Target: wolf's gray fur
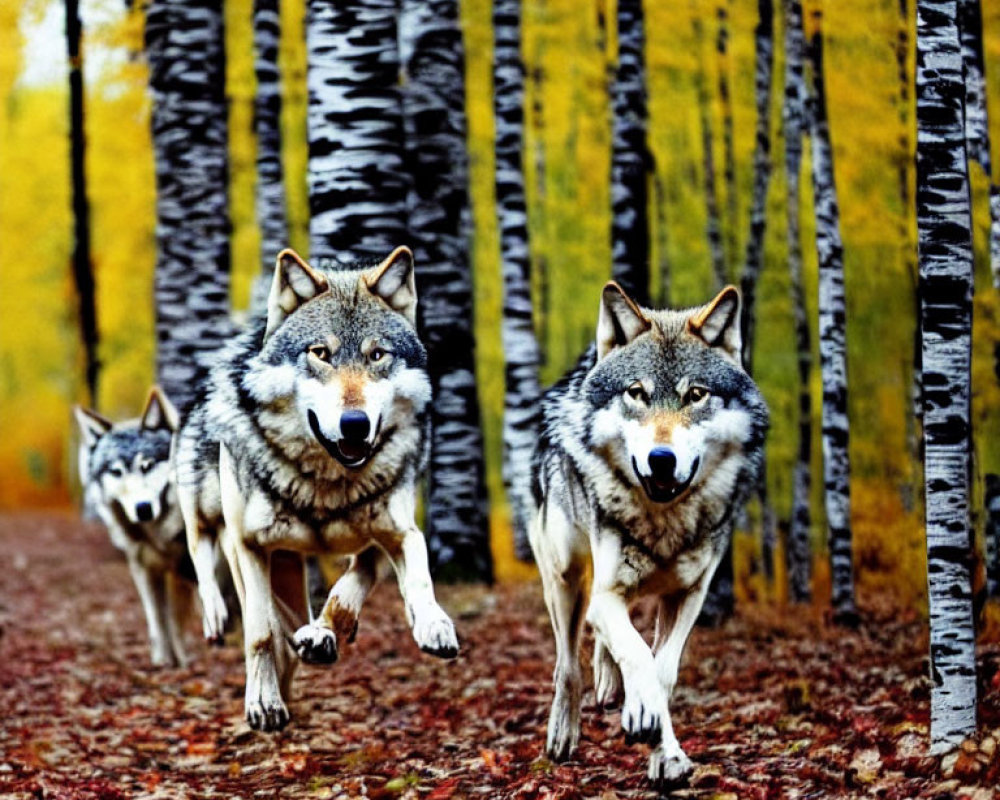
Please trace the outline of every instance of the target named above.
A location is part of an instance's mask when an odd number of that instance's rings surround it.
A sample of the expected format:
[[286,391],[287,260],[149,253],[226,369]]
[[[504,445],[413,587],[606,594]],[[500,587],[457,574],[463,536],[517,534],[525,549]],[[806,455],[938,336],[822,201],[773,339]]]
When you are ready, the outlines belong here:
[[[763,398],[740,364],[740,297],[730,286],[705,307],[683,311],[640,309],[614,282],[602,294],[596,342],[569,373],[546,393],[543,403],[543,431],[535,452],[533,493],[537,509],[530,535],[556,637],[555,696],[549,721],[547,749],[553,759],[567,759],[575,749],[579,738],[581,690],[579,643],[584,618],[595,629],[594,678],[598,702],[606,706],[624,700],[621,723],[630,737],[659,743],[650,760],[649,777],[660,785],[684,780],[692,768],[673,733],[668,706],[683,648],[732,531],[734,516],[752,490],[761,467],[768,416]],[[629,621],[628,604],[646,594],[659,597],[656,640],[652,652]],[[586,586],[587,562],[592,562],[592,581]]]
[[269,575],[272,552],[278,550],[358,556],[332,590],[320,616],[289,636],[301,659],[326,664],[336,659],[338,640],[351,635],[362,603],[375,580],[378,559],[383,554],[395,568],[416,642],[426,651],[446,657],[458,652],[453,624],[434,599],[423,536],[415,524],[416,482],[427,458],[430,391],[425,352],[414,328],[416,300],[411,252],[399,247],[381,264],[363,270],[317,271],[287,250],[279,256],[266,314],[219,353],[205,390],[177,437],[175,463],[189,543],[206,609],[206,634],[216,634],[224,618],[211,597],[207,542],[220,533],[243,609],[247,670],[246,712],[253,728],[277,730],[289,720],[285,701],[295,660],[285,641],[290,626],[282,604],[272,596]]
[[170,475],[169,456],[172,433],[176,427],[176,412],[159,388],[154,387],[141,418],[115,424],[95,412],[79,407],[74,409],[81,436],[79,464],[86,505],[104,522],[114,545],[124,553],[141,600],[148,627],[152,662],[159,666],[183,665],[186,661],[182,632],[182,612],[189,603],[189,595],[194,574],[185,546],[183,525]]

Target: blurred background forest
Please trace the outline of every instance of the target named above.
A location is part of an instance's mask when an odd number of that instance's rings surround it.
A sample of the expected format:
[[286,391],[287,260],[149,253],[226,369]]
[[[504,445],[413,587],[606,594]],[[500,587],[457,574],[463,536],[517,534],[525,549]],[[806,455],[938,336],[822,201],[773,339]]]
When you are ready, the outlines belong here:
[[[899,0],[804,2],[807,39],[823,6],[826,87],[844,246],[850,398],[854,555],[859,587],[892,593],[905,603],[923,603],[926,595],[925,542],[921,519],[922,478],[912,404],[916,267],[914,193],[913,41],[907,39],[901,71],[898,38],[915,24],[901,15]],[[70,405],[85,400],[84,365],[70,263],[73,249],[68,98],[62,3],[57,0],[5,0],[0,5],[0,475],[0,509],[69,506],[76,490]],[[522,53],[526,68],[526,168],[537,324],[546,385],[559,376],[593,337],[600,288],[610,275],[610,112],[606,76],[617,55],[612,10],[605,1],[534,0],[524,4]],[[680,307],[704,302],[715,294],[706,217],[701,91],[705,88],[729,280],[737,282],[749,233],[755,121],[754,83],[755,0],[646,4],[646,54],[653,170],[649,192],[654,299]],[[136,415],[154,377],[155,181],[142,15],[119,0],[83,1],[88,191],[90,201],[101,370],[96,407],[112,419]],[[528,573],[514,559],[500,471],[504,371],[500,337],[501,287],[494,192],[491,2],[462,0],[466,59],[477,365],[487,452],[492,538],[498,578]],[[768,192],[764,268],[758,288],[754,373],[772,410],[767,489],[779,520],[789,519],[797,438],[798,374],[787,256],[781,113],[783,50],[777,46],[771,83],[772,178]],[[254,205],[255,161],[252,1],[226,0],[225,9],[230,145],[233,307],[244,308],[260,265]],[[976,268],[973,371],[974,509],[982,509],[983,475],[1000,470],[1000,387],[996,372],[1000,309],[988,266],[988,183],[979,166],[970,162]],[[291,246],[308,253],[305,0],[282,0],[283,145]],[[812,528],[815,596],[827,596],[819,415],[821,390],[817,350],[812,376],[814,418]],[[987,88],[993,143],[1000,142],[1000,3],[982,3]],[[816,320],[817,267],[807,146],[802,183],[804,279],[809,319]],[[758,541],[744,533],[736,541],[737,595],[763,595]],[[731,112],[733,175],[726,176],[723,128]],[[718,56],[719,21],[727,27],[727,52]],[[782,41],[782,17],[776,14],[775,41]],[[731,109],[722,100],[727,83]]]

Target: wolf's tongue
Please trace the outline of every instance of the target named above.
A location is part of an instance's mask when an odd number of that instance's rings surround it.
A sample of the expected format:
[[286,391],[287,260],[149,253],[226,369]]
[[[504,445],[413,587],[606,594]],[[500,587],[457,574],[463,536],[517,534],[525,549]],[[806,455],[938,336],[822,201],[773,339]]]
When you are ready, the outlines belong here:
[[339,443],[339,448],[343,456],[349,460],[352,461],[362,458],[367,454],[368,447],[367,443],[363,441],[359,442],[350,442],[342,439]]

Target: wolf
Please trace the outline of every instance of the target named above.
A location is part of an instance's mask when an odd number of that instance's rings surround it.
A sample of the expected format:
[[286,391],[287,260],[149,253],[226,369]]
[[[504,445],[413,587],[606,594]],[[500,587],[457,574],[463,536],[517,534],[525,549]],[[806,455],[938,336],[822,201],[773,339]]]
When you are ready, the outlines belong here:
[[[732,532],[734,516],[753,490],[762,466],[769,411],[760,393],[741,365],[740,292],[727,286],[707,305],[685,311],[642,308],[613,281],[603,287],[595,341],[570,371],[543,396],[541,433],[533,457],[534,516],[529,534],[556,640],[555,692],[548,725],[546,749],[553,761],[568,760],[579,743],[582,680],[579,650],[583,620],[595,630],[593,669],[597,704],[607,707],[623,701],[621,723],[629,739],[656,744],[649,761],[648,778],[661,787],[682,783],[693,770],[674,733],[668,707],[683,649]],[[656,630],[652,650],[630,622],[629,605],[644,595],[658,598]]]
[[[210,593],[211,542],[218,536],[231,569],[243,612],[246,675],[245,717],[252,728],[269,732],[287,725],[290,680],[297,660],[328,665],[337,659],[339,645],[353,634],[360,609],[384,560],[394,568],[414,639],[423,651],[448,659],[458,654],[458,640],[452,621],[436,601],[430,577],[425,537],[415,522],[417,480],[427,461],[430,390],[426,353],[415,328],[417,300],[412,252],[401,246],[376,266],[330,271],[315,269],[289,249],[278,256],[265,314],[219,353],[204,392],[179,432],[175,444],[175,467],[188,541],[203,598]],[[272,566],[283,551],[353,556],[349,568],[331,590],[320,615],[295,630],[289,611],[296,610],[296,598],[273,588]],[[221,609],[206,625],[218,626]]]
[[172,436],[177,426],[177,412],[158,386],[152,388],[140,419],[116,423],[91,410],[76,405],[74,412],[80,430],[79,465],[85,507],[89,507],[106,526],[113,544],[124,553],[146,617],[152,662],[155,666],[184,666],[187,661],[182,635],[184,611],[189,607],[194,573],[187,552],[183,524],[170,474],[170,452]]

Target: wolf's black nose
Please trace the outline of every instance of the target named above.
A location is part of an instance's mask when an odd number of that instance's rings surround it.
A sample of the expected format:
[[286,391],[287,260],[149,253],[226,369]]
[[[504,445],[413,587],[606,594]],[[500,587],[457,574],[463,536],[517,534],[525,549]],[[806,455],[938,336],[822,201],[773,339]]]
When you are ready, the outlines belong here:
[[365,441],[371,428],[370,422],[366,413],[362,411],[348,411],[342,414],[340,422],[340,426],[342,437],[349,442],[358,443]]
[[153,519],[152,505],[148,502],[141,502],[136,504],[136,515],[141,522],[147,522]]
[[648,457],[648,462],[653,478],[660,482],[667,482],[673,480],[677,463],[676,457],[671,449],[664,447],[656,447],[651,450]]

